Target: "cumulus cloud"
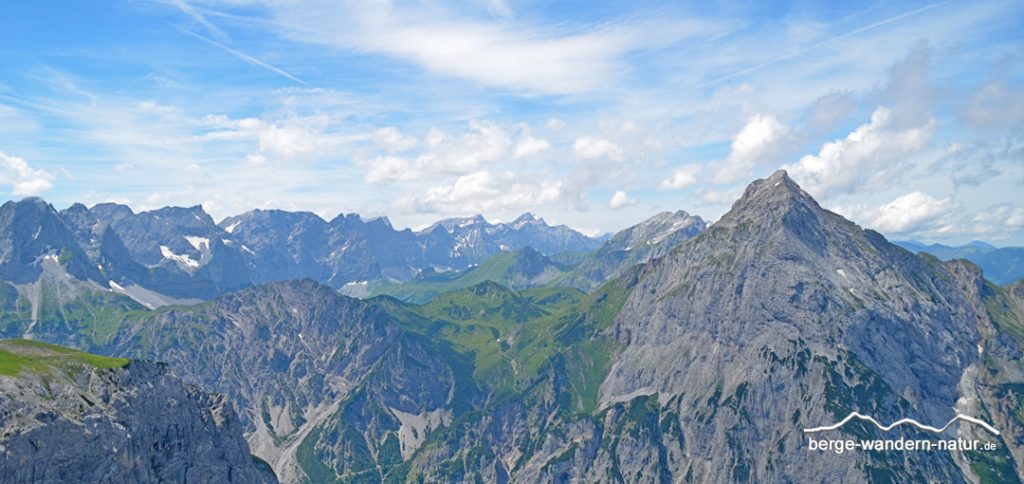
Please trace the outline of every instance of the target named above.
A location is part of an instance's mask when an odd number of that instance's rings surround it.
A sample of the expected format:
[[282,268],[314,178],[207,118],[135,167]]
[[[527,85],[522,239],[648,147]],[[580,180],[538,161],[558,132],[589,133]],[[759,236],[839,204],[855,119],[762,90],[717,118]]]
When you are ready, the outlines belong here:
[[282,159],[289,159],[311,154],[320,148],[323,140],[319,136],[326,122],[325,116],[314,119],[309,123],[287,124],[282,125],[272,124],[263,127],[258,136],[260,152]]
[[258,164],[270,160],[277,161],[324,155],[345,140],[327,132],[329,125],[329,118],[325,115],[320,114],[307,116],[288,116],[277,119],[241,118],[236,119],[223,115],[210,115],[203,118],[205,133],[202,139],[218,141],[256,141],[256,151],[246,156],[250,162]]
[[871,181],[886,177],[892,172],[912,162],[912,157],[929,145],[935,130],[935,118],[929,118],[923,125],[902,129],[892,126],[892,111],[885,107],[878,107],[872,115],[871,122],[858,127],[845,138],[824,144],[817,155],[805,155],[798,162],[784,167],[801,186],[816,197],[839,192],[850,192]]
[[676,190],[688,187],[696,183],[696,175],[701,169],[700,165],[694,164],[689,164],[678,168],[671,173],[669,177],[663,180],[659,185],[659,190]]
[[738,185],[725,190],[718,190],[710,188],[706,188],[701,191],[701,198],[704,203],[710,205],[730,205],[740,198],[744,190],[744,186]]
[[1024,208],[1015,206],[1010,204],[997,204],[978,212],[971,218],[974,225],[971,230],[975,234],[983,234],[1002,235],[1018,233],[1024,228]]
[[[425,138],[426,150],[414,156],[401,157],[392,155],[374,157],[360,162],[365,169],[365,180],[372,182],[382,182],[408,180],[432,177],[449,174],[464,174],[477,171],[483,166],[501,161],[508,155],[512,146],[512,138],[505,129],[493,123],[475,121],[470,123],[469,129],[460,136],[452,136],[437,128],[431,129]],[[536,140],[524,149],[524,153],[531,154],[530,150],[537,150],[542,140]]]
[[713,179],[715,183],[730,183],[749,178],[757,167],[776,160],[788,143],[791,136],[791,129],[779,122],[772,114],[759,114],[751,117],[746,124],[733,138],[728,156],[725,159],[710,163],[715,173]]
[[623,157],[623,151],[618,145],[606,139],[589,136],[583,136],[576,139],[573,146],[573,152],[576,157],[582,160],[589,160],[604,159],[614,161],[620,161]]
[[548,129],[555,131],[563,129],[567,125],[564,121],[556,117],[552,117],[546,121],[545,126]]
[[18,196],[31,196],[38,195],[52,188],[53,175],[44,170],[32,168],[24,159],[0,152],[0,185],[6,185],[11,187],[10,194]]
[[874,208],[862,206],[838,209],[839,212],[869,228],[888,234],[927,234],[932,235],[950,232],[952,228],[949,223],[951,215],[957,209],[957,204],[949,197],[937,198],[922,192],[914,191],[901,196],[889,202]]
[[608,204],[609,208],[614,209],[618,209],[627,206],[634,205],[638,202],[635,198],[631,198],[625,191],[617,190],[612,196]]
[[480,213],[494,211],[529,209],[557,201],[561,195],[562,182],[553,181],[536,181],[520,179],[510,172],[495,174],[485,171],[478,171],[460,176],[446,183],[428,188],[423,195],[406,197],[402,199],[396,204],[398,208],[410,211],[452,214]]
[[514,150],[513,157],[518,159],[521,158],[529,157],[547,150],[552,146],[545,140],[526,135],[519,139]]
[[374,133],[373,138],[375,145],[388,152],[398,152],[407,151],[413,148],[417,145],[417,141],[415,137],[404,135],[395,127],[390,126],[378,129]]

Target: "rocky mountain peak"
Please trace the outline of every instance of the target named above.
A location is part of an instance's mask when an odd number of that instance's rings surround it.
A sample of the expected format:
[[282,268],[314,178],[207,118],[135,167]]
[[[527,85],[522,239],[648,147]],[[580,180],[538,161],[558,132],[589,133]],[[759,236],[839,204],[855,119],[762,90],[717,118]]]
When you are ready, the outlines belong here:
[[754,181],[746,189],[742,197],[734,203],[731,209],[712,227],[712,231],[729,230],[731,237],[742,241],[743,245],[751,248],[760,246],[766,251],[765,244],[773,246],[783,245],[788,250],[798,247],[806,247],[821,255],[826,245],[833,243],[845,244],[849,236],[862,237],[865,231],[839,215],[824,209],[783,170],[778,170],[767,178]]
[[107,202],[94,205],[90,210],[97,217],[103,220],[111,222],[135,215],[131,208],[125,205]]
[[202,224],[206,226],[216,225],[210,215],[205,211],[201,205],[196,205],[189,207],[165,207],[149,212],[144,212],[139,215],[147,214],[155,218],[160,217],[167,217],[171,218],[182,219],[180,222],[189,224],[194,223],[192,220],[187,220],[191,217],[194,221]]
[[435,231],[435,229],[440,228],[449,233],[453,232],[457,229],[462,229],[470,227],[483,226],[489,225],[482,215],[477,214],[469,217],[460,217],[444,219],[437,222],[420,231],[420,233],[430,233]]
[[23,215],[31,213],[48,214],[52,214],[56,215],[56,211],[53,206],[41,198],[37,197],[27,197],[18,202],[10,201],[3,206],[8,207]]
[[542,218],[536,217],[533,213],[527,212],[521,215],[514,220],[511,224],[518,226],[535,223],[541,224],[545,224],[545,222]]
[[788,174],[785,170],[778,170],[767,178],[757,180],[748,185],[742,197],[733,204],[731,212],[754,210],[759,211],[769,210],[775,208],[787,208],[799,205],[807,206],[816,209],[821,209],[816,201],[799,186]]

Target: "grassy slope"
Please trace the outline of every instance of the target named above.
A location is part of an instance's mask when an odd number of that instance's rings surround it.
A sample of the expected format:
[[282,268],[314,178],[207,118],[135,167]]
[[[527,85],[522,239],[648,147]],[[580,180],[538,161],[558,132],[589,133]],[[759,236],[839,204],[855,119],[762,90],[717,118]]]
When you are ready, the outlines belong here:
[[408,319],[406,329],[431,337],[446,340],[458,351],[474,355],[474,379],[498,393],[513,396],[520,384],[536,377],[544,368],[558,360],[565,363],[578,410],[588,412],[596,407],[598,389],[617,346],[601,334],[610,325],[624,301],[629,288],[621,282],[613,282],[590,294],[571,288],[537,288],[514,291],[492,282],[485,282],[472,287],[442,294],[424,306],[405,306],[420,317]]
[[503,251],[491,257],[478,266],[458,273],[447,273],[426,275],[405,283],[371,283],[368,289],[370,296],[387,295],[406,302],[417,304],[424,304],[442,294],[467,288],[488,281],[507,286],[510,284],[509,275],[524,256],[521,252]]
[[128,364],[130,360],[123,358],[112,358],[82,352],[68,348],[33,341],[17,340],[0,340],[0,375],[11,376],[16,376],[26,371],[44,375],[49,374],[56,370],[66,371],[87,366],[104,369],[109,368],[121,368]]
[[73,291],[44,279],[39,282],[39,305],[36,324],[32,324],[32,305],[28,297],[9,284],[1,283],[0,290],[0,335],[11,337],[21,336],[31,326],[36,334],[51,332],[77,334],[90,349],[107,344],[126,319],[142,317],[149,313],[148,309],[124,295],[104,290],[79,288]]

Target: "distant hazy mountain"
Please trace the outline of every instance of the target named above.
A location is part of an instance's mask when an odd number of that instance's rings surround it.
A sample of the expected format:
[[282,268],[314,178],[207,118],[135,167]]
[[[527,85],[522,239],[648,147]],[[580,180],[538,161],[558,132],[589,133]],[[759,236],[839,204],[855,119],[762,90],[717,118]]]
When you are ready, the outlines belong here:
[[617,276],[637,264],[647,262],[655,258],[663,256],[684,241],[697,235],[706,228],[706,223],[698,216],[693,216],[684,211],[660,213],[636,225],[619,232],[599,247],[594,253],[586,255],[573,270],[562,279],[562,283],[589,291]]
[[52,206],[38,198],[27,198],[20,202],[8,202],[0,206],[0,279],[21,284],[35,281],[43,271],[40,262],[43,257],[48,255],[61,260],[71,275],[84,280],[102,280],[102,275],[99,269],[92,264],[90,258],[78,244],[72,231]]
[[388,295],[409,303],[423,304],[443,293],[464,289],[486,281],[495,282],[511,289],[523,289],[551,285],[565,275],[570,267],[554,261],[528,246],[518,251],[503,251],[492,256],[481,264],[462,271],[453,271],[438,273],[422,273],[412,280],[403,283],[380,281],[348,285],[342,288],[341,292],[347,295],[364,298],[369,296]]
[[[1024,284],[993,285],[971,264],[915,255],[821,207],[782,171],[753,183],[720,221],[647,262],[630,268],[589,293],[563,286],[513,290],[491,280],[437,295],[421,306],[386,297],[353,300],[312,279],[261,284],[190,307],[175,306],[153,311],[123,306],[123,297],[87,306],[88,287],[81,286],[77,303],[64,303],[63,265],[46,258],[40,287],[15,284],[0,289],[5,309],[0,325],[8,334],[22,331],[51,342],[65,342],[103,354],[166,361],[189,383],[228,395],[238,405],[252,452],[269,462],[284,482],[393,481],[456,482],[1017,482],[1024,469],[1024,396]],[[940,427],[960,413],[989,422],[1000,434],[959,420],[940,436],[907,425],[887,432],[861,421],[814,435],[823,439],[974,439],[994,445],[991,450],[958,452],[812,451],[805,430],[842,421],[854,411],[887,424],[906,418]]]
[[[544,286],[570,286],[585,290],[591,290],[616,277],[633,266],[663,255],[687,239],[697,234],[706,227],[704,221],[683,211],[660,213],[609,238],[593,252],[560,251],[555,257],[548,257],[528,246],[515,252],[500,252],[478,265],[465,270],[439,273],[425,272],[407,282],[378,281],[348,285],[342,289],[342,293],[356,297],[387,295],[409,302],[423,303],[442,293],[468,287],[484,281],[492,281],[514,289]],[[460,230],[447,227],[460,227],[465,240],[474,240],[486,225],[480,218],[446,220],[436,225],[456,232]],[[512,227],[538,223],[536,219],[525,216],[512,223]],[[569,262],[559,262],[568,255],[575,259]]]
[[530,247],[545,255],[552,255],[564,252],[584,252],[596,249],[601,242],[586,236],[564,225],[550,226],[544,220],[529,213],[525,213],[510,223],[491,224],[480,216],[442,220],[422,230],[417,234],[425,236],[442,231],[454,240],[454,245],[449,254],[454,260],[464,260],[477,263],[500,251],[514,251]]
[[998,284],[1008,284],[1024,278],[1024,247],[1013,247],[997,248],[985,242],[975,241],[962,246],[953,247],[940,244],[932,244],[928,245],[912,241],[902,241],[894,243],[914,252],[923,252],[931,254],[942,260],[966,259],[981,267],[986,278]]
[[424,272],[462,270],[478,264],[497,253],[531,247],[543,253],[591,250],[601,243],[563,226],[551,226],[528,214],[509,224],[490,224],[477,216],[472,224],[444,221],[425,231],[395,230],[385,218],[365,220],[356,214],[340,215],[329,222],[312,213],[257,210],[225,219],[219,225],[199,206],[186,208],[172,207],[137,213],[123,205],[101,204],[88,208],[78,203],[60,212],[41,199],[33,198],[0,206],[0,280],[29,285],[40,278],[43,258],[55,258],[71,277],[122,293],[150,307],[205,299],[260,283],[308,277],[337,288],[360,281],[407,281]]

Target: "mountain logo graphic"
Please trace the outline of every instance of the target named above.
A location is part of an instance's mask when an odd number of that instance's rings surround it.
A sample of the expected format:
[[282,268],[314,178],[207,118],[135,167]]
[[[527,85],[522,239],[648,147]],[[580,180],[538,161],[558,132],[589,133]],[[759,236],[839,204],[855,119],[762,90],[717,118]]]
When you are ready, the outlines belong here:
[[943,426],[940,428],[922,424],[910,418],[903,418],[887,426],[884,426],[871,416],[864,415],[857,412],[851,412],[847,417],[834,424],[826,426],[802,429],[804,433],[814,433],[839,429],[852,420],[857,419],[870,422],[883,431],[888,431],[896,427],[906,424],[911,425],[920,429],[940,434],[946,431],[954,422],[963,421],[978,425],[982,427],[992,434],[997,436],[1001,433],[989,424],[977,418],[962,414],[958,414]]

